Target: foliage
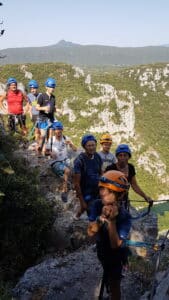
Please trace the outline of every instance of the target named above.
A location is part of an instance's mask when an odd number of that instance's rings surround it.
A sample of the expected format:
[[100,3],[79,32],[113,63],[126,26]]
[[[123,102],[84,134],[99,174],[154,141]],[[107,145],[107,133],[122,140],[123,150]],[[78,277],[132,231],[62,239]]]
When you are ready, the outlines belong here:
[[3,195],[1,198],[0,207],[0,217],[1,221],[0,226],[0,255],[1,259],[0,261],[1,271],[0,278],[13,278],[26,268],[32,264],[35,259],[41,255],[45,251],[47,234],[51,224],[51,210],[46,203],[40,196],[38,186],[37,174],[27,166],[22,158],[16,159],[12,153],[16,146],[13,140],[7,136],[1,136],[0,144],[0,148],[6,155],[11,167],[14,171],[13,175],[6,173],[1,170],[0,175],[0,188]]
[[1,281],[0,282],[0,299],[3,300],[11,300],[11,296],[10,291],[12,287],[12,284]]

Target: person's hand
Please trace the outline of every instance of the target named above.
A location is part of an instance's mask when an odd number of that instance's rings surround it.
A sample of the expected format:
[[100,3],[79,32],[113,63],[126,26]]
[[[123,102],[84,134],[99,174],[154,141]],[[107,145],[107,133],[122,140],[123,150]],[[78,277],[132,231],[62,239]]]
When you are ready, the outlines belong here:
[[144,198],[146,202],[148,202],[152,207],[153,205],[153,200],[149,197],[147,196]]
[[51,112],[50,111],[50,105],[48,105],[44,107],[44,111],[47,113]]
[[115,219],[118,214],[118,207],[115,202],[113,205],[104,205],[102,209],[102,213],[100,217],[100,220],[104,222],[105,221],[111,221]]
[[65,140],[65,144],[68,145],[70,145],[71,147],[72,144],[70,140]]
[[100,225],[96,222],[90,222],[88,226],[87,231],[88,235],[91,236],[95,235],[99,230],[100,229]]
[[54,153],[50,151],[50,157],[53,159],[57,159],[57,157],[56,153]]

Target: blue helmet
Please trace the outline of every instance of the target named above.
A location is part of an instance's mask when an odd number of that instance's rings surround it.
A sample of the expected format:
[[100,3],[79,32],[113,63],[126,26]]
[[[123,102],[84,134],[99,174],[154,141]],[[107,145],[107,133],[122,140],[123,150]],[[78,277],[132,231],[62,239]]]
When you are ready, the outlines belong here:
[[13,83],[17,84],[17,80],[16,79],[11,77],[12,78],[8,78],[7,83],[8,86],[12,84]]
[[56,87],[56,80],[52,78],[48,78],[45,83],[46,88],[47,87],[54,88]]
[[118,145],[118,146],[115,151],[115,155],[118,156],[119,153],[128,153],[129,157],[131,157],[131,151],[128,145],[126,144],[122,144]]
[[32,79],[33,80],[30,80],[28,84],[29,88],[33,88],[38,89],[39,86],[37,81]]
[[60,121],[57,121],[53,122],[51,129],[52,128],[54,130],[63,130],[63,125]]
[[84,148],[86,143],[89,141],[95,141],[97,144],[97,141],[95,137],[94,136],[90,134],[87,134],[83,136],[81,142],[82,147]]

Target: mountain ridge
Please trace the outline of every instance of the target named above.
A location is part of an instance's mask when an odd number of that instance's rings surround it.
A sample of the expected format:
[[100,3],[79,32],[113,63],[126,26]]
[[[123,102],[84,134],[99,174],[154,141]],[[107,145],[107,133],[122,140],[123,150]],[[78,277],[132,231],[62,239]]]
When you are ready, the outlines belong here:
[[115,66],[117,65],[122,66],[135,65],[164,62],[165,63],[169,61],[169,48],[167,45],[161,46],[128,47],[122,47],[102,45],[82,45],[63,40],[62,40],[57,43],[52,45],[37,47],[29,47],[9,48],[1,50],[1,55],[6,55],[5,58],[0,60],[0,65],[22,63],[34,63],[57,62],[62,62],[70,64],[74,64],[78,66]]

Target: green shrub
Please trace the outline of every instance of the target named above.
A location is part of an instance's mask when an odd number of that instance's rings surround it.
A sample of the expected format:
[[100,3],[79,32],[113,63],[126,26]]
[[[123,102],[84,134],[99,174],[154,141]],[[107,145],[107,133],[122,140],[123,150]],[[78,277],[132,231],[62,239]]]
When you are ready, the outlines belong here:
[[0,189],[1,193],[0,202],[0,257],[1,257],[0,261],[1,271],[0,278],[7,279],[12,278],[24,270],[34,262],[37,257],[40,257],[45,250],[47,242],[47,233],[51,225],[52,213],[45,200],[41,198],[39,194],[37,174],[32,170],[28,170],[27,166],[22,158],[18,159],[14,158],[12,151],[16,146],[13,140],[9,137],[5,136],[5,140],[1,135],[0,150],[5,153],[9,163],[14,172],[13,174],[7,173],[2,169],[0,169]]

